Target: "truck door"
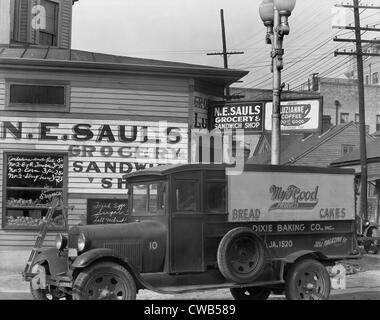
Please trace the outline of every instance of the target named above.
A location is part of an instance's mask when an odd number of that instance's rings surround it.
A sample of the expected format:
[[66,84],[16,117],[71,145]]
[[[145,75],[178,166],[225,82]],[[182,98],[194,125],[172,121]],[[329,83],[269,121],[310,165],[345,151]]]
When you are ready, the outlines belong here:
[[170,273],[195,272],[203,272],[204,267],[203,250],[203,217],[201,213],[201,172],[186,172],[172,176],[171,201],[170,251],[171,255],[170,262]]

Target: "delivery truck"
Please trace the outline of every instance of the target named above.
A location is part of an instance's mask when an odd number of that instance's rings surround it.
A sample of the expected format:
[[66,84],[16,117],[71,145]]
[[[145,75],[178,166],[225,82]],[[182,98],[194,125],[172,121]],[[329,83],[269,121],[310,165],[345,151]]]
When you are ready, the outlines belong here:
[[358,259],[360,255],[357,244],[354,185],[354,170],[308,167],[257,165],[245,165],[243,174],[235,174],[229,166],[208,164],[190,164],[161,166],[132,173],[126,176],[128,183],[128,219],[124,224],[72,226],[67,235],[57,235],[56,247],[40,252],[24,276],[30,283],[32,296],[36,299],[61,298],[80,300],[95,299],[135,299],[139,290],[145,289],[165,294],[178,294],[202,290],[229,289],[234,299],[249,300],[265,300],[273,293],[284,294],[289,300],[317,300],[329,298],[331,287],[330,276],[326,267],[336,265],[340,260]]

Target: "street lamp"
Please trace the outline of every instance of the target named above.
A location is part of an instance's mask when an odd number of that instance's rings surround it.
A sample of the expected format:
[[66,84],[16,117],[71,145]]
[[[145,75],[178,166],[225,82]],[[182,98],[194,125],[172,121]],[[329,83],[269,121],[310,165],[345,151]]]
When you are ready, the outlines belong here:
[[280,146],[281,124],[281,108],[280,97],[282,89],[281,82],[281,71],[283,68],[283,57],[284,53],[283,46],[283,40],[284,36],[289,34],[290,30],[288,22],[288,19],[296,4],[296,0],[263,0],[259,9],[260,16],[267,28],[266,43],[272,45],[272,50],[271,54],[272,62],[271,70],[273,73],[273,101],[272,124],[272,148],[271,161],[272,165],[280,165]]

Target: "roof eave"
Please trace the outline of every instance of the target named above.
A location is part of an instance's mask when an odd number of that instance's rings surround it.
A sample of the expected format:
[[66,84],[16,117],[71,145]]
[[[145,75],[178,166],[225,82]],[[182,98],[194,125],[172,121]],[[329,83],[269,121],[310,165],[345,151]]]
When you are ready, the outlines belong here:
[[209,79],[214,79],[225,85],[232,84],[248,74],[248,71],[229,69],[201,67],[197,67],[191,66],[187,67],[183,66],[161,66],[145,64],[130,64],[108,63],[73,61],[48,60],[17,58],[0,58],[0,67],[5,68],[15,68],[19,69],[24,68],[41,68],[75,72],[104,73],[129,73],[133,72],[176,76]]

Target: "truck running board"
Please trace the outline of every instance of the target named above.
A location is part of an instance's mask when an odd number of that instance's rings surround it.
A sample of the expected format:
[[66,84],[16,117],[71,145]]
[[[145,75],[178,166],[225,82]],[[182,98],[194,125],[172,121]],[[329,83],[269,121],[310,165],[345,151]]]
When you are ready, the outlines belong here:
[[146,289],[162,294],[179,294],[196,292],[203,291],[234,288],[262,287],[275,286],[275,285],[284,284],[284,281],[266,281],[264,282],[257,282],[250,284],[243,284],[229,283],[227,282],[222,284],[206,285],[192,285],[186,286],[164,287],[151,287]]

